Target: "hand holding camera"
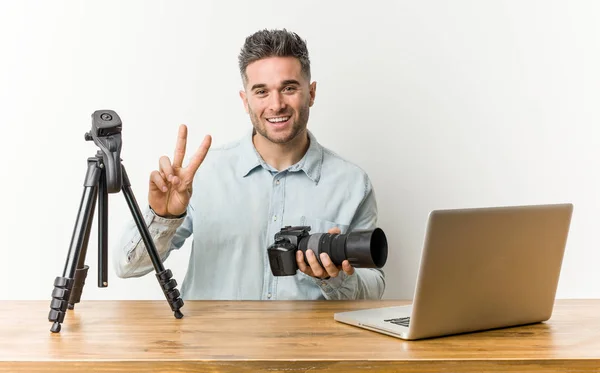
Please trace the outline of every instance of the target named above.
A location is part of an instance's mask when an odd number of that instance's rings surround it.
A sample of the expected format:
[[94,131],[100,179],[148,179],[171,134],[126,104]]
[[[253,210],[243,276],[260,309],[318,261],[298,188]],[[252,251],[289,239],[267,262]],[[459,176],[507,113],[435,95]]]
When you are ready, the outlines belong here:
[[338,228],[330,229],[328,233],[321,233],[309,234],[311,226],[286,226],[279,232],[275,234],[275,242],[267,248],[270,267],[274,276],[294,276],[298,269],[311,276],[319,278],[336,277],[339,273],[340,269],[350,275],[354,272],[354,268],[382,268],[387,260],[388,249],[386,236],[380,228],[368,230],[358,229],[346,234],[341,234]]
[[185,212],[191,198],[194,175],[205,158],[211,145],[211,136],[207,135],[190,161],[188,166],[184,168],[182,164],[185,156],[187,139],[187,127],[184,125],[180,125],[173,161],[172,164],[168,157],[164,156],[159,159],[159,169],[152,172],[150,176],[148,198],[150,206],[156,214],[165,217],[172,217],[181,215]]
[[[324,252],[320,254],[318,259],[313,251],[309,249],[306,252],[306,260],[305,255],[300,249],[296,253],[296,260],[298,268],[300,271],[310,276],[317,278],[325,279],[330,277],[333,278],[337,277],[342,269],[347,275],[351,275],[354,273],[354,269],[347,259],[342,262],[341,265],[335,265],[332,261],[328,254]],[[328,230],[327,234],[342,234],[339,228],[335,227]]]

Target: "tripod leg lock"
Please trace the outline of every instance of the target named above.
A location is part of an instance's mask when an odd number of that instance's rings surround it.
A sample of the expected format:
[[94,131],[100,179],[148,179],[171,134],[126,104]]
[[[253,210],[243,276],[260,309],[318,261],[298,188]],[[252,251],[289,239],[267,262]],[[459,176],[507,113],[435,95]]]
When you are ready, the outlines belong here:
[[180,291],[176,288],[177,284],[176,280],[172,278],[172,273],[170,269],[166,269],[156,274],[156,275],[165,296],[172,310],[175,314],[175,317],[179,319],[183,317],[183,315],[180,310],[181,307],[183,307],[184,303],[180,296]]
[[75,272],[73,287],[70,295],[68,308],[73,309],[75,304],[80,302],[81,297],[83,289],[89,268],[87,264],[82,268],[78,268]]
[[[52,293],[51,310],[49,311],[48,320],[59,324],[63,322],[65,317],[68,306],[68,302],[73,284],[73,280],[63,277],[56,277],[54,283],[54,288]],[[59,330],[61,325],[58,325]]]

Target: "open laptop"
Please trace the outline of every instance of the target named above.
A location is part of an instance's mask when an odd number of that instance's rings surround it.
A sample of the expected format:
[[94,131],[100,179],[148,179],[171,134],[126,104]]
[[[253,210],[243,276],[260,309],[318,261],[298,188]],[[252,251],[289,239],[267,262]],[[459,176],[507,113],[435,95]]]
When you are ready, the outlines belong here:
[[573,204],[541,205],[476,208],[469,209],[437,210],[430,213],[412,305],[342,312],[334,314],[334,320],[407,340],[427,338],[542,322],[551,317],[573,209]]

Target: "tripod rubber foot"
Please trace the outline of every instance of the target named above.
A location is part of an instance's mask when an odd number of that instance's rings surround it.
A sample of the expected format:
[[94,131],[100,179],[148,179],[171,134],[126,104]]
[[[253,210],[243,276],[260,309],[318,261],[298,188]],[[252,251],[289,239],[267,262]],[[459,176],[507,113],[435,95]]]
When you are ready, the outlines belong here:
[[60,332],[61,328],[61,324],[58,322],[54,322],[50,330],[52,333],[56,333]]
[[69,303],[67,308],[70,310],[73,310],[74,308],[74,304],[71,304]]
[[183,318],[184,315],[183,314],[180,310],[178,310],[174,312],[174,315],[176,319],[180,319]]

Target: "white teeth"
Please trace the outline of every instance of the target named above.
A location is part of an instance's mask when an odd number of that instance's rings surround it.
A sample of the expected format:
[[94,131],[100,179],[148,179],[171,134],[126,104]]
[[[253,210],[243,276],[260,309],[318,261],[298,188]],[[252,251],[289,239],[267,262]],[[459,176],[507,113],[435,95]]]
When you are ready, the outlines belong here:
[[288,120],[290,118],[288,117],[279,117],[277,118],[272,118],[266,119],[270,122],[273,123],[284,122]]

